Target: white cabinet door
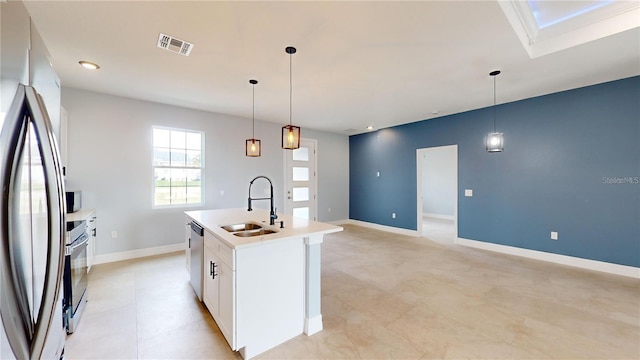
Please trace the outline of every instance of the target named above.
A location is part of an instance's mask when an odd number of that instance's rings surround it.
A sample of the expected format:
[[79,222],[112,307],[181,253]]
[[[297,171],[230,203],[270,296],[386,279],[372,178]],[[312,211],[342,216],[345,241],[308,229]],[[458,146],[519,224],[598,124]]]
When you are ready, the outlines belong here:
[[87,220],[87,225],[88,223],[87,229],[89,237],[87,249],[87,271],[90,271],[91,267],[94,262],[95,255],[96,249],[97,225],[97,217],[94,212]]
[[191,233],[190,220],[187,216],[185,219],[185,234],[184,232],[185,248],[186,268],[189,273],[191,270],[190,260],[191,256],[190,247],[190,239]]
[[234,299],[234,288],[235,278],[234,280],[235,273],[228,265],[223,262],[219,268],[219,309],[218,324],[222,332],[232,349],[236,350],[234,334],[235,322]]
[[235,252],[232,248],[225,244],[215,235],[209,231],[205,231],[204,242],[204,255],[203,272],[204,280],[203,301],[207,307],[227,341],[233,350],[237,350],[235,334],[236,320],[236,295],[235,281],[236,272],[234,269],[234,262]]
[[215,319],[218,319],[219,315],[219,278],[220,280],[219,271],[219,267],[220,263],[216,255],[213,250],[206,246],[204,248],[203,280],[204,278],[203,301]]

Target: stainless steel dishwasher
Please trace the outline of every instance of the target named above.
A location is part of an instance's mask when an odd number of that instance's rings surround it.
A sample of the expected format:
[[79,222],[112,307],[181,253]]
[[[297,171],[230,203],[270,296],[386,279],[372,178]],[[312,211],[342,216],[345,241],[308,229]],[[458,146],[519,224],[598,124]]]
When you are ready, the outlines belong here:
[[198,224],[193,220],[191,223],[191,232],[189,244],[190,252],[190,281],[194,290],[200,301],[202,301],[202,297],[203,255],[203,227]]

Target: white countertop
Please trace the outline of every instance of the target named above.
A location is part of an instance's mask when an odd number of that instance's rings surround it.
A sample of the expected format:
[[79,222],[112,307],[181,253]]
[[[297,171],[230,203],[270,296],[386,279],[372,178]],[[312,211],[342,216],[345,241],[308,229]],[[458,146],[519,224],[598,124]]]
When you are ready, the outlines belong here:
[[[225,209],[194,211],[188,211],[184,213],[208,230],[216,235],[233,248],[256,245],[266,242],[276,241],[282,239],[296,237],[307,237],[313,235],[318,235],[342,231],[342,227],[334,225],[290,216],[291,215],[278,214],[275,225],[269,225],[269,214],[268,210],[256,209],[250,212],[243,208]],[[221,226],[243,223],[251,222],[260,224],[265,229],[270,229],[278,231],[277,233],[251,237],[239,237],[232,234],[221,228]],[[284,228],[280,228],[280,221],[284,221]]]
[[89,208],[83,208],[73,213],[67,213],[66,216],[66,221],[75,221],[84,220],[88,218],[91,215],[95,213],[95,209]]

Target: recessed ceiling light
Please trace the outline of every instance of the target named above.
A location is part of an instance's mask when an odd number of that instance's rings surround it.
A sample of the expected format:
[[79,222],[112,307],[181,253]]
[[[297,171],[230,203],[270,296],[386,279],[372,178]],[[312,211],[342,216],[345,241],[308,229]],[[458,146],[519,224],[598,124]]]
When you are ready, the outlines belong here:
[[439,114],[439,110],[434,110],[430,113],[433,115],[435,115]]
[[95,70],[100,69],[100,66],[97,64],[92,62],[86,61],[79,61],[79,64],[85,68],[88,69]]
[[369,127],[368,125],[366,129],[369,130],[373,130],[374,127],[371,125],[369,125]]

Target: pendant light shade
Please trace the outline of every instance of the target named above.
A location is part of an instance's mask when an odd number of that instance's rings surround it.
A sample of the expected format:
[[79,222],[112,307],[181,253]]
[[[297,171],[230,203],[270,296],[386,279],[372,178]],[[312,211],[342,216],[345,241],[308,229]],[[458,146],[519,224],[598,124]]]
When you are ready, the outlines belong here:
[[252,139],[246,139],[245,148],[245,153],[247,157],[261,157],[261,140],[255,138],[255,86],[259,81],[251,79],[249,81],[252,86]]
[[486,151],[489,152],[501,152],[503,151],[504,143],[503,133],[499,133],[495,132],[497,133],[490,133],[487,135],[486,142]]
[[249,157],[260,157],[261,155],[261,140],[253,138],[251,139],[247,139],[246,142],[246,156]]
[[300,127],[292,125],[287,125],[282,127],[282,149],[289,149],[291,150],[300,148]]
[[496,71],[492,71],[489,75],[493,77],[494,83],[494,90],[493,94],[494,98],[493,113],[493,132],[488,134],[485,141],[486,143],[486,151],[492,153],[498,152],[502,152],[504,148],[504,140],[503,133],[497,132],[496,127],[496,76],[502,72],[496,69]]
[[290,115],[290,120],[289,125],[283,126],[282,131],[282,148],[292,150],[300,148],[300,127],[292,125],[292,59],[292,55],[296,53],[296,48],[292,47],[288,47],[284,50],[289,54],[290,60]]

